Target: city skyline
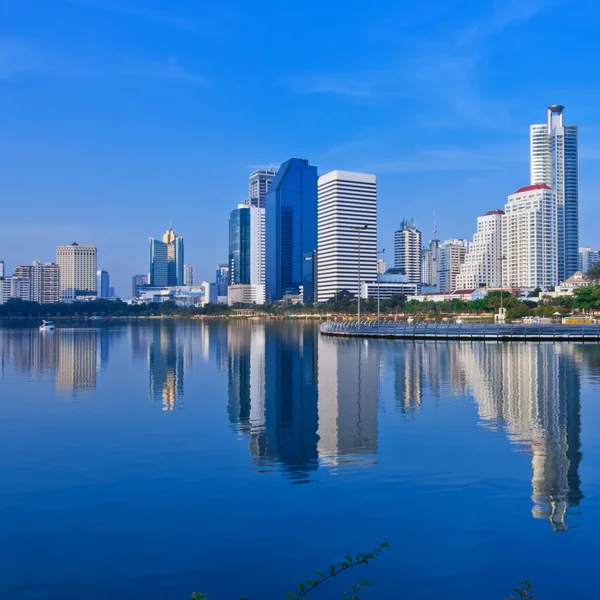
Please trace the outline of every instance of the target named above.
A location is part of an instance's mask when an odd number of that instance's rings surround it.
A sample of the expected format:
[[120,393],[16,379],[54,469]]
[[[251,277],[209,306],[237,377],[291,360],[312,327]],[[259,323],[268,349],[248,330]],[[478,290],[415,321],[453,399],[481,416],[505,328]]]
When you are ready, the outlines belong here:
[[[214,5],[201,12],[189,2],[167,7],[160,23],[120,9],[106,12],[89,3],[58,1],[53,8],[37,1],[35,10],[25,11],[15,3],[4,10],[0,32],[4,56],[0,105],[3,163],[7,174],[0,183],[0,195],[8,199],[3,216],[7,231],[0,253],[10,269],[34,258],[52,261],[54,245],[79,240],[98,246],[102,267],[110,273],[118,292],[128,291],[131,274],[147,271],[143,240],[166,221],[185,222],[187,260],[206,278],[227,255],[225,223],[232,206],[247,195],[247,178],[257,164],[279,164],[290,156],[307,157],[323,174],[337,167],[379,176],[380,245],[388,245],[402,213],[414,216],[427,242],[436,210],[440,237],[471,237],[474,214],[503,205],[508,194],[529,181],[528,127],[543,122],[544,109],[555,102],[567,106],[567,123],[578,123],[580,140],[580,245],[599,246],[593,225],[600,217],[596,194],[599,181],[596,100],[600,90],[591,70],[571,68],[592,56],[599,42],[589,33],[596,8],[590,0],[559,6],[553,3],[463,3],[457,8],[443,2],[400,8],[390,2],[360,13],[351,6],[340,18],[331,7],[319,7],[323,20],[317,23],[272,14],[261,24],[286,45],[291,35],[298,40],[297,52],[267,65],[263,43],[248,49],[245,35],[247,22],[257,22],[257,8],[237,7],[230,16]],[[543,32],[559,20],[563,21],[561,53],[542,65],[537,55]],[[222,24],[208,32],[182,31],[172,24],[182,22]],[[105,25],[92,41],[82,35],[100,18]],[[262,68],[275,75],[262,82],[254,76]],[[40,110],[29,98],[52,97]],[[309,27],[316,45],[311,48],[302,32]],[[109,46],[101,41],[113,32],[116,38]],[[588,39],[587,53],[575,42]],[[324,23],[335,14],[332,24],[325,33]],[[331,52],[329,40],[342,42]],[[490,205],[475,208],[485,196]],[[404,31],[410,31],[412,42],[407,45]]]

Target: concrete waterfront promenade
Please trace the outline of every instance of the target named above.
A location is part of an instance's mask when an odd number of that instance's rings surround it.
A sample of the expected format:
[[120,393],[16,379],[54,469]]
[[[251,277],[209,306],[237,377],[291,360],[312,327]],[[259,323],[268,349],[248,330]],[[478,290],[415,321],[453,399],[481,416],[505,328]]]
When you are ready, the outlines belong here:
[[513,342],[538,342],[542,341],[553,342],[600,342],[600,324],[579,324],[575,325],[557,324],[488,324],[484,323],[454,324],[438,323],[416,324],[381,322],[379,326],[374,322],[343,321],[339,322],[327,321],[321,325],[320,332],[324,335],[347,337],[376,337],[397,339],[442,340],[472,340]]

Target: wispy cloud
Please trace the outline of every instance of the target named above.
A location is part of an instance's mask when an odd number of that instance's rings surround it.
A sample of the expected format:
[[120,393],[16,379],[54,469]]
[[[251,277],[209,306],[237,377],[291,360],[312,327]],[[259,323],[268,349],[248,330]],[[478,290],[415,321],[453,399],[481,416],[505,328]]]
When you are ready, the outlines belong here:
[[369,171],[380,173],[421,173],[444,172],[487,172],[504,170],[509,164],[526,164],[528,157],[524,154],[522,145],[504,144],[496,144],[469,148],[460,147],[426,148],[417,152],[381,162],[366,163],[363,167]]
[[171,56],[165,61],[144,61],[127,71],[130,75],[152,78],[176,80],[194,84],[207,84],[209,79],[184,67],[176,56]]
[[361,98],[373,98],[377,93],[377,86],[372,76],[363,78],[329,74],[313,74],[287,78],[282,80],[280,84],[299,94],[317,94],[322,93]]
[[[68,3],[89,9],[120,14],[136,18],[184,32],[205,35],[211,37],[227,35],[228,28],[224,24],[230,23],[234,16],[234,12],[226,6],[213,5],[212,9],[219,8],[218,24],[206,16],[202,20],[183,14],[178,14],[166,9],[157,9],[129,0],[63,0]],[[169,2],[164,4],[168,6]]]

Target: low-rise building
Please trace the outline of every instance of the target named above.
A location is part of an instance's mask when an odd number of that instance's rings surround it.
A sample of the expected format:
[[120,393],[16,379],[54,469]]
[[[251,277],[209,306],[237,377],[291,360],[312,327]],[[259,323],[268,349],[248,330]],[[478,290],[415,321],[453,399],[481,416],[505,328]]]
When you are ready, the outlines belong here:
[[558,298],[559,297],[572,296],[575,289],[589,286],[593,284],[593,281],[582,272],[578,271],[566,280],[562,282],[551,292],[541,292],[538,300]]
[[236,284],[228,286],[228,305],[241,304],[255,304],[257,305],[265,303],[265,285]]
[[414,297],[420,293],[420,283],[408,281],[408,276],[400,272],[404,269],[398,268],[393,268],[378,276],[378,279],[369,279],[362,282],[361,291],[361,297],[366,299],[371,298],[379,298],[381,300],[390,299],[396,295],[403,295],[407,297]]
[[487,289],[482,287],[483,288],[460,290],[455,290],[454,292],[446,293],[426,293],[416,296],[414,299],[421,302],[426,301],[439,302],[457,300],[468,302],[482,299],[487,295],[488,291]]

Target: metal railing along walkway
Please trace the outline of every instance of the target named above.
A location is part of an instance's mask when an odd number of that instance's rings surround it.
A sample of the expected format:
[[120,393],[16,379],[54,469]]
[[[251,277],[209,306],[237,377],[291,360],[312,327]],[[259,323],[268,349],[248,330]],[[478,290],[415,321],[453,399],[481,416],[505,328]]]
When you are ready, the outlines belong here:
[[438,323],[414,323],[382,322],[378,325],[373,322],[342,321],[338,322],[327,321],[320,326],[320,332],[325,335],[355,337],[375,337],[405,339],[467,340],[514,341],[581,341],[600,342],[600,324],[510,324],[480,323],[460,324]]

